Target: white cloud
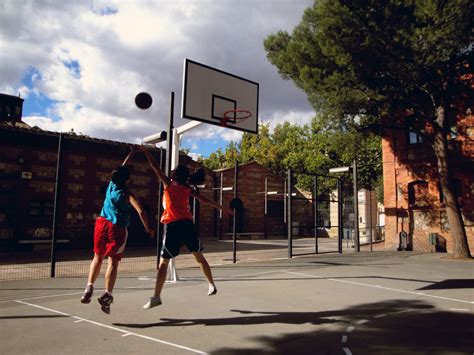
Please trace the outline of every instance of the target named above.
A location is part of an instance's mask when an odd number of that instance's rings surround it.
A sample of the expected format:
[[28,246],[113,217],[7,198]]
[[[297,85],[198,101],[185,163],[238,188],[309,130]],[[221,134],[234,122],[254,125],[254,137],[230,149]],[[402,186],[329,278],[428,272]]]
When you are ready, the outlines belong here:
[[[304,94],[291,83],[280,78],[276,69],[267,60],[262,44],[266,36],[281,29],[290,31],[300,20],[304,9],[312,4],[313,0],[241,1],[224,0],[128,1],[119,0],[95,1],[27,1],[3,0],[0,15],[0,62],[1,92],[22,96],[27,100],[33,94],[55,100],[48,113],[43,116],[24,117],[26,122],[50,130],[68,131],[72,129],[94,137],[135,142],[146,136],[168,128],[170,92],[175,92],[175,126],[188,122],[179,119],[181,94],[183,58],[189,58],[253,80],[260,83],[260,120],[270,120],[273,125],[284,120],[296,123],[307,123],[312,114]],[[190,139],[227,142],[240,140],[242,132],[209,125],[204,125],[186,134]],[[134,106],[134,96],[141,91],[148,91],[154,99],[151,109],[143,111]],[[28,79],[29,87],[25,82],[26,73],[34,76]]]
[[286,122],[303,126],[303,125],[311,123],[311,121],[315,114],[313,111],[277,111],[272,113],[268,119],[264,121],[270,123],[270,129],[273,130],[276,125]]

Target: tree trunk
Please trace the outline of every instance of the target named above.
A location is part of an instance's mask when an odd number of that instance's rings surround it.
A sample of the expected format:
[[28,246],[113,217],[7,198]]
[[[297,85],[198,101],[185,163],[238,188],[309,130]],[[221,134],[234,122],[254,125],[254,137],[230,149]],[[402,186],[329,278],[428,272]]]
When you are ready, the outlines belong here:
[[443,129],[445,120],[445,108],[441,106],[437,108],[436,116],[436,123],[434,126],[434,142],[433,147],[437,160],[437,166],[441,189],[445,202],[447,216],[450,227],[450,232],[453,243],[453,258],[470,258],[471,256],[467,241],[467,238],[458,201],[455,195],[451,172],[448,166],[447,147],[447,139]]

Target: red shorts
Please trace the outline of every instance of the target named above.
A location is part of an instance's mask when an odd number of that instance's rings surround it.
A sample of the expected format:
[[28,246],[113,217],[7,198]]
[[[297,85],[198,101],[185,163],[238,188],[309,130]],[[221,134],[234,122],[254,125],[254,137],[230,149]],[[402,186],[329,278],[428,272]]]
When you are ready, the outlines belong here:
[[109,256],[118,261],[120,261],[127,241],[127,228],[115,225],[103,217],[98,217],[96,220],[94,232],[94,253],[109,257]]

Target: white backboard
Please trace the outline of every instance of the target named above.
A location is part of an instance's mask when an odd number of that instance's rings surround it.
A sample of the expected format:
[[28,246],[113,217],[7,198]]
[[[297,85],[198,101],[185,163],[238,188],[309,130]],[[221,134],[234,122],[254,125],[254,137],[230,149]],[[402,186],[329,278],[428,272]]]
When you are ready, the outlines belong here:
[[182,103],[182,117],[185,118],[204,122],[220,126],[225,111],[241,109],[250,112],[251,116],[244,120],[227,121],[227,127],[238,130],[254,133],[258,133],[258,118],[259,84],[249,80],[200,63],[185,59],[184,66]]

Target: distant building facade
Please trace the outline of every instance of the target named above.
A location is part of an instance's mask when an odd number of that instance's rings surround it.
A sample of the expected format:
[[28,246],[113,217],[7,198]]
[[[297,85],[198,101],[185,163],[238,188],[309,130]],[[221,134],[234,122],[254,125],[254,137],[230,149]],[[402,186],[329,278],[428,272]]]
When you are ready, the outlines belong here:
[[[51,240],[53,229],[53,215],[57,212],[56,238],[67,244],[69,248],[91,248],[94,223],[101,209],[105,191],[112,170],[120,164],[134,145],[125,143],[88,137],[70,132],[61,134],[30,127],[21,120],[23,98],[1,94],[0,101],[2,116],[0,130],[0,248],[34,247],[43,241]],[[285,181],[255,162],[238,166],[238,195],[244,213],[239,215],[237,226],[239,232],[253,232],[260,237],[285,234],[283,190]],[[133,171],[130,187],[145,207],[152,225],[158,225],[159,185],[143,154],[136,154],[131,161]],[[194,212],[196,226],[201,238],[224,238],[232,232],[233,220],[212,207],[195,201],[189,201]],[[234,168],[214,172],[206,168],[206,180],[199,190],[202,195],[228,206],[233,198],[233,191],[225,188],[221,195],[221,187],[234,186]],[[147,246],[153,243],[144,232],[137,214],[133,214],[130,227],[129,245]],[[185,154],[180,154],[180,163],[188,165],[192,171],[201,166]],[[165,159],[165,150],[150,148],[158,162]],[[276,192],[264,198],[265,180],[267,180],[267,190]],[[58,201],[55,205],[56,187],[58,192]]]
[[[408,249],[420,251],[452,251],[452,238],[446,212],[444,199],[440,190],[436,158],[430,144],[424,141],[422,136],[408,130],[386,128],[382,143],[383,157],[384,199],[386,248],[393,250],[399,248],[402,238],[407,238]],[[448,158],[451,164],[451,171],[454,178],[454,189],[461,208],[471,253],[474,253],[474,116],[471,114],[465,117],[459,117],[449,137],[449,147]]]

